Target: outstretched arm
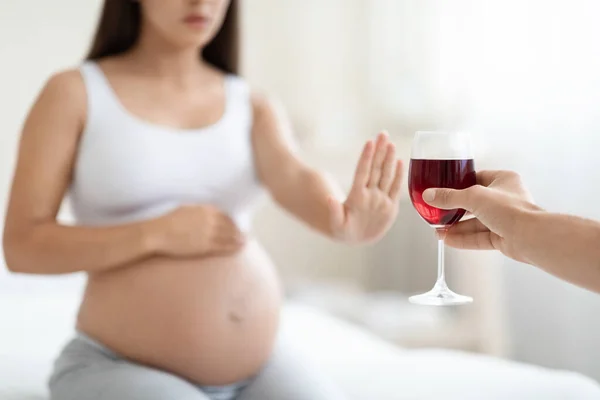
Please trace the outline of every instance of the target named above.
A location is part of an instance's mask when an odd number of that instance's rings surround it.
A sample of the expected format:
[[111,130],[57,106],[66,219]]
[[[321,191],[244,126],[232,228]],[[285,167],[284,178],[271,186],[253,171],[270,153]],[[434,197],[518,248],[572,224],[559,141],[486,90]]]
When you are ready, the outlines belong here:
[[530,195],[523,185],[518,174],[510,171],[480,171],[478,175],[478,185],[462,191],[447,189],[428,190],[424,194],[424,199],[431,205],[444,209],[463,208],[471,212],[475,218],[461,222],[450,229],[445,242],[450,246],[467,249],[497,249],[511,258],[537,266],[562,279],[600,293],[600,222],[574,216],[546,212],[534,204]]
[[350,243],[368,243],[378,240],[386,233],[397,215],[399,194],[402,176],[402,163],[395,158],[395,149],[386,134],[380,134],[376,142],[368,141],[365,146],[358,162],[354,183],[348,197],[343,196],[338,187],[321,173],[312,168],[301,160],[294,151],[291,142],[291,129],[282,109],[263,97],[255,96],[253,100],[254,115],[253,144],[259,177],[266,186],[277,203],[292,214],[320,232],[334,239]]

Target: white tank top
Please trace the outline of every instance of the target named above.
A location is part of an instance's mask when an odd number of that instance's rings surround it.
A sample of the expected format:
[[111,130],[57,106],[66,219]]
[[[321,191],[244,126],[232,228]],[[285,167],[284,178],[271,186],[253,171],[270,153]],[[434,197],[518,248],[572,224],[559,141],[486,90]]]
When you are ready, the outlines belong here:
[[243,231],[249,231],[253,205],[263,191],[255,173],[251,141],[252,113],[249,86],[239,77],[230,74],[225,78],[226,107],[222,118],[214,124],[200,129],[176,129],[154,124],[134,116],[124,108],[100,68],[94,62],[85,62],[80,69],[86,86],[88,107],[86,124],[80,141],[69,198],[76,222],[85,225],[109,225],[137,221],[159,216],[187,204],[208,204],[216,206],[232,217]]

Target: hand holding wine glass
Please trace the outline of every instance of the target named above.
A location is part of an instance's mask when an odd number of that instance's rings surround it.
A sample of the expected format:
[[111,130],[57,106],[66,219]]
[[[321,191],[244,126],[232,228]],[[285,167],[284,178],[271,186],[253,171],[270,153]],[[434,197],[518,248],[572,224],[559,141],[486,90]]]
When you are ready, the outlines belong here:
[[519,236],[516,231],[515,221],[528,212],[541,210],[534,203],[531,194],[525,187],[519,175],[512,171],[479,171],[477,175],[477,185],[464,190],[442,189],[429,189],[423,194],[423,198],[427,204],[440,209],[451,209],[462,208],[472,213],[475,218],[460,222],[449,229],[446,236],[446,245],[462,249],[498,250],[509,257],[520,261],[524,261],[519,249]]
[[600,250],[598,243],[600,236],[600,222],[590,219],[562,213],[549,212],[536,205],[518,174],[511,171],[479,171],[477,175],[477,185],[464,190],[455,190],[447,188],[436,188],[427,190],[423,195],[424,200],[431,206],[442,209],[451,209],[462,208],[468,210],[474,218],[458,223],[449,229],[446,238],[447,245],[461,249],[490,250],[498,250],[508,257],[524,263],[536,266],[557,277],[587,289],[600,293],[600,270],[597,263],[600,258]]

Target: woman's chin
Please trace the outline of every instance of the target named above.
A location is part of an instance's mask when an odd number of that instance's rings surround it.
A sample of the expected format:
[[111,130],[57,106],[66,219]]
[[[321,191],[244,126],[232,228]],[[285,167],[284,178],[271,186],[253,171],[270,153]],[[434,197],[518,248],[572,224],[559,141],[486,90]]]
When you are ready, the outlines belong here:
[[204,29],[195,29],[184,26],[184,29],[181,30],[176,37],[171,36],[171,40],[177,47],[184,48],[202,48],[209,44],[214,37],[212,30],[208,28]]

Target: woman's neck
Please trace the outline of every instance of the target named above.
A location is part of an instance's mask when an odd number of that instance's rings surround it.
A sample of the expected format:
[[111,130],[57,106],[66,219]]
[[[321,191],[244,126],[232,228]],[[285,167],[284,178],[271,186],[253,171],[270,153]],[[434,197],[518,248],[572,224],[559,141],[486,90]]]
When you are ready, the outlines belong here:
[[198,74],[209,70],[208,65],[200,58],[200,50],[197,46],[179,47],[169,42],[157,32],[150,29],[143,28],[137,43],[130,53],[130,57],[135,60],[143,73],[166,79],[173,79],[184,83],[192,79],[198,80]]

